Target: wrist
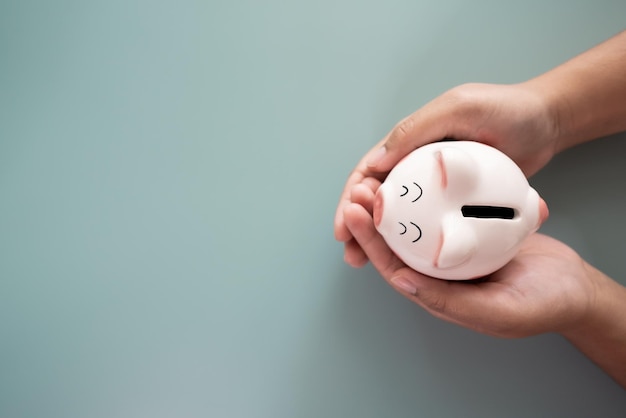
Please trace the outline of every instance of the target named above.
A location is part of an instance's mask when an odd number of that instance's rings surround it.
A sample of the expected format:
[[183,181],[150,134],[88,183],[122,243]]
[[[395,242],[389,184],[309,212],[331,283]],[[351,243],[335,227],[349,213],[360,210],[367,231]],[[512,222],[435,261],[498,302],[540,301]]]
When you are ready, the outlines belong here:
[[623,76],[626,70],[626,31],[555,68],[524,83],[543,97],[557,126],[556,152],[598,138],[626,130],[626,100],[626,83]]
[[596,281],[597,291],[589,310],[576,324],[560,333],[582,352],[607,373],[619,384],[626,388],[626,320],[626,288],[615,282],[595,269],[590,269],[591,278]]
[[595,339],[622,339],[626,342],[626,299],[626,288],[614,281],[592,266],[585,264],[588,276],[592,285],[588,304],[577,318],[559,333],[575,344]]
[[540,76],[520,84],[523,89],[534,96],[539,104],[543,118],[546,122],[546,142],[553,155],[557,154],[568,147],[565,138],[567,138],[570,124],[566,104],[556,90],[555,86],[545,82]]

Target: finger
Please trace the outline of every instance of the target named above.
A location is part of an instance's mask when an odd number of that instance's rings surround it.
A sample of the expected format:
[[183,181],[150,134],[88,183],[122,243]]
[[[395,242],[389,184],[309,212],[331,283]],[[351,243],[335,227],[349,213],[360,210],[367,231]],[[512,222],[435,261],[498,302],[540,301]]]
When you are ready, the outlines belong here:
[[377,178],[371,177],[367,177],[363,179],[362,184],[363,184],[369,188],[373,193],[376,193],[381,184],[381,180]]
[[372,214],[375,195],[371,188],[366,185],[362,183],[354,186],[351,191],[351,202],[358,204],[364,208],[369,214]]
[[368,163],[368,167],[373,171],[386,171],[390,169],[409,153],[423,145],[446,138],[471,139],[463,138],[463,134],[468,128],[462,124],[462,119],[458,116],[461,110],[463,101],[461,97],[453,90],[435,99],[398,123],[390,132],[379,149],[374,153]]
[[418,304],[435,316],[444,320],[491,335],[507,336],[514,332],[518,319],[518,306],[504,285],[487,281],[482,283],[441,280],[424,275],[411,269],[397,258],[374,228],[372,218],[362,206],[353,203],[345,208],[345,217],[347,225],[366,256],[387,282],[406,297]]
[[345,224],[343,216],[344,209],[350,202],[350,192],[353,186],[361,182],[363,182],[373,189],[377,189],[381,181],[384,177],[384,173],[374,172],[368,168],[366,161],[372,158],[373,153],[377,151],[383,143],[383,139],[363,157],[349,177],[340,196],[339,202],[337,208],[334,221],[334,232],[335,238],[339,241],[346,242],[353,238]]
[[463,132],[469,129],[460,122],[461,118],[456,115],[463,110],[463,103],[468,101],[463,99],[463,94],[454,93],[459,89],[453,89],[429,103],[397,124],[388,135],[366,154],[349,177],[341,196],[336,213],[334,230],[336,239],[345,242],[352,238],[343,218],[344,209],[350,203],[349,194],[352,187],[368,177],[376,178],[382,180],[387,172],[405,156],[415,149],[422,145],[448,137],[455,138],[470,139],[468,134],[467,138],[463,138]]
[[376,230],[371,216],[364,207],[356,203],[352,203],[345,208],[344,213],[346,223],[350,231],[368,258],[383,277],[387,279],[404,266],[404,265],[389,248],[383,238]]
[[358,268],[362,267],[367,264],[368,260],[367,256],[358,243],[355,239],[351,239],[344,244],[344,261],[349,265],[354,268]]
[[520,331],[515,328],[520,323],[521,311],[510,293],[503,285],[487,281],[483,282],[471,282],[441,280],[432,278],[404,269],[391,279],[391,284],[408,298],[421,306],[433,315],[441,319],[487,334],[497,336],[511,336]]
[[359,183],[365,176],[359,171],[354,171],[349,177],[340,197],[339,203],[336,211],[334,223],[334,231],[335,239],[339,241],[346,242],[352,239],[352,235],[346,225],[344,218],[344,210],[347,205],[351,203],[350,196],[350,192],[353,186]]
[[[351,202],[361,205],[371,214],[373,210],[373,204],[375,195],[374,192],[380,184],[378,180],[369,178],[371,179],[365,179],[363,183],[360,183],[354,186],[351,191]],[[361,248],[357,241],[352,238],[345,243],[344,254],[344,259],[346,263],[353,267],[361,267],[367,264],[368,260],[367,256]]]
[[[445,295],[445,289],[449,283],[425,276],[410,269],[396,257],[375,229],[371,217],[363,207],[354,203],[345,208],[345,216],[346,222],[355,239],[374,266],[387,282],[406,297],[422,306],[440,318],[451,320],[446,311],[450,308]],[[423,292],[423,300],[421,297]]]

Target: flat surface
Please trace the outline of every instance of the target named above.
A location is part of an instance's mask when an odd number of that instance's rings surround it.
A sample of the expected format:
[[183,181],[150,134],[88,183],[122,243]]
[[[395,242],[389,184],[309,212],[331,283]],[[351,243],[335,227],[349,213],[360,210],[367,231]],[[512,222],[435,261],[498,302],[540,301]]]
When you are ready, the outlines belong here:
[[[436,320],[389,289],[370,267],[355,271],[342,264],[342,248],[332,238],[332,220],[338,195],[353,164],[400,119],[445,90],[466,81],[518,82],[546,70],[623,29],[626,3],[618,0],[497,2],[493,1],[232,1],[18,1],[0,2],[0,417],[270,417],[624,417],[626,393],[566,342],[553,334],[518,340],[496,340]],[[626,138],[623,134],[574,149],[558,157],[532,181],[551,206],[551,218],[543,230],[566,241],[601,269],[624,283]]]

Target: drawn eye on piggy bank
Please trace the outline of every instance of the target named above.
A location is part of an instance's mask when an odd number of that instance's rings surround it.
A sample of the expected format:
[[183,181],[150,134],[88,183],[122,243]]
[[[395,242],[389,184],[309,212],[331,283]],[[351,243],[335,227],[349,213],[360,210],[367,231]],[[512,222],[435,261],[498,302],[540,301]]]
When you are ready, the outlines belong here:
[[375,226],[395,254],[414,270],[437,278],[455,280],[471,279],[487,275],[501,268],[513,258],[525,238],[537,230],[549,214],[546,204],[529,184],[519,167],[506,155],[492,147],[472,141],[447,141],[425,145],[412,152],[394,167],[376,193],[373,213]]

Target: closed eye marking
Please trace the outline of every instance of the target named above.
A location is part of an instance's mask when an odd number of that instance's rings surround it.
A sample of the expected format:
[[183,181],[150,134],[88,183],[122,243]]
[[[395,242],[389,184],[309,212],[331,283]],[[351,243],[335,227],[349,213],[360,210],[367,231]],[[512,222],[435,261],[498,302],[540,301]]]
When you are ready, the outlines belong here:
[[418,237],[414,240],[412,242],[414,243],[418,241],[421,238],[422,234],[421,228],[419,226],[412,222],[410,222],[412,225],[416,227],[419,233]]
[[[412,200],[412,203],[416,202],[422,195],[423,193],[423,189],[417,183],[413,182],[413,183],[417,188],[419,190],[418,194],[416,198]],[[407,186],[403,185],[402,184],[402,189],[403,187],[404,191],[401,195],[400,193],[400,197],[404,197],[405,196],[409,193],[409,189]]]
[[416,183],[415,182],[413,183],[419,190],[419,195],[411,202],[415,202],[422,196],[423,192],[422,188]]
[[399,223],[404,229],[404,231],[400,233],[400,235],[404,235],[407,231],[407,228],[403,223],[399,222]]

